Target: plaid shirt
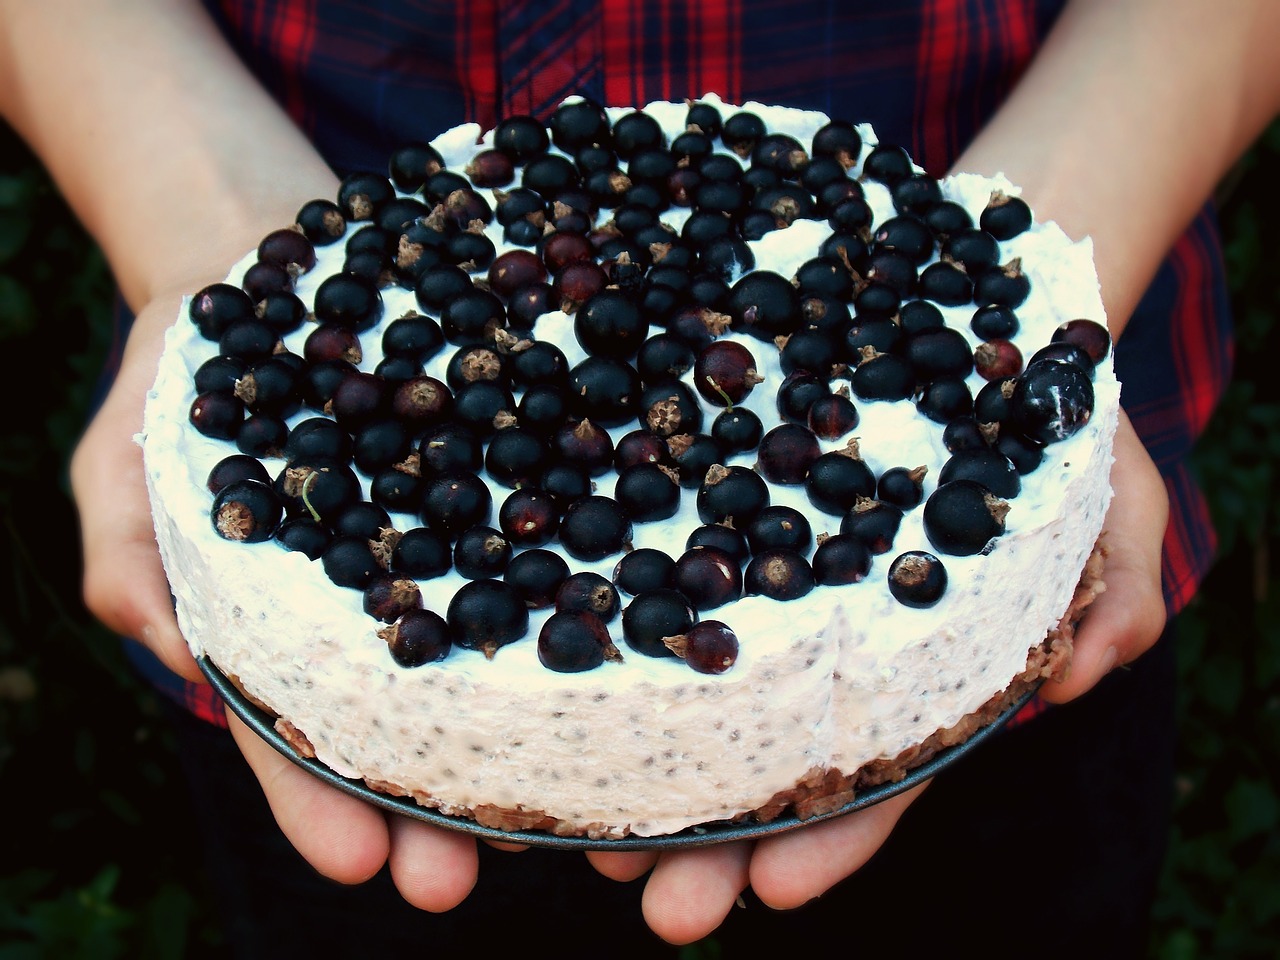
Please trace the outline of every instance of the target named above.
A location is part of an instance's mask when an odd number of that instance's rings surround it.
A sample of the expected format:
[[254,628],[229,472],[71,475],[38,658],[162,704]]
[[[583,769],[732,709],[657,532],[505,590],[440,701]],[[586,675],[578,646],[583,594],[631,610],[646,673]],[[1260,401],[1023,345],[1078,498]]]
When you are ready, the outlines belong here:
[[[726,102],[774,102],[873,123],[882,139],[903,144],[927,171],[940,176],[1009,92],[1031,60],[1062,5],[1051,0],[926,0],[890,4],[829,0],[800,4],[785,0],[554,0],[537,4],[512,0],[409,0],[368,4],[300,0],[205,0],[228,39],[338,172],[383,168],[391,149],[409,139],[427,139],[463,121],[492,127],[501,116],[519,113],[547,117],[563,97],[580,92],[607,104],[632,105],[718,93]],[[1173,507],[1164,547],[1164,590],[1171,613],[1186,605],[1215,556],[1215,541],[1206,507],[1186,465],[1187,456],[1230,376],[1232,345],[1219,242],[1211,211],[1205,210],[1174,247],[1114,351],[1125,407],[1165,478]],[[145,671],[206,720],[226,722],[210,688],[183,684],[152,660]]]

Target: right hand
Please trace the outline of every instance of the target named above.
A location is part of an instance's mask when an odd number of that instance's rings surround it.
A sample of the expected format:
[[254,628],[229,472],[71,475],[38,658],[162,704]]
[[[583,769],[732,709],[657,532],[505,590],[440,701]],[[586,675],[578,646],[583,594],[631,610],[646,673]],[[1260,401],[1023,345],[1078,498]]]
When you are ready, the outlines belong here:
[[[180,310],[181,295],[161,296],[139,312],[117,379],[76,449],[71,464],[72,489],[80,514],[84,567],[83,595],[89,610],[114,632],[142,641],[172,672],[199,683],[204,679],[180,631],[155,538],[140,447],[134,438],[141,430],[143,408],[163,345],[163,332]],[[397,887],[408,902],[426,911],[447,911],[467,897],[478,875],[476,844],[470,837],[383,812],[322,782],[277,752],[228,711],[232,734],[261,785],[279,827],[300,854],[322,875],[346,884],[365,882],[388,862]]]

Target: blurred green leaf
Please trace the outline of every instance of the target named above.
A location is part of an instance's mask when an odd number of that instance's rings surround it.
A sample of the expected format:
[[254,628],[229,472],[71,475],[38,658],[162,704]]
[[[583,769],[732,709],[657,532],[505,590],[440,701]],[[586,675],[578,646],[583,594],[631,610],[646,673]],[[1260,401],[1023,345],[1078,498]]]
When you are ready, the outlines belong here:
[[1280,820],[1280,807],[1270,785],[1256,779],[1241,779],[1234,783],[1224,799],[1225,810],[1227,814],[1232,842],[1237,843],[1270,833]]

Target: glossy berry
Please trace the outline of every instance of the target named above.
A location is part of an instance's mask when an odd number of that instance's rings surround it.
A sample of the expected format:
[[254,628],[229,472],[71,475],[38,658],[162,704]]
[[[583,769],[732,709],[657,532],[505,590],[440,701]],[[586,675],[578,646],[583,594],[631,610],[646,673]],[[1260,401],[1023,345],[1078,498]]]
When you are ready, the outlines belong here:
[[617,589],[608,579],[598,573],[583,571],[569,576],[560,586],[556,594],[555,605],[557,612],[588,612],[605,623],[612,621],[621,610],[620,601]]
[[679,485],[686,488],[698,488],[703,482],[709,470],[724,459],[726,451],[713,436],[706,434],[683,434],[667,438],[667,446],[672,466],[676,468]]
[[777,600],[793,600],[808,594],[815,585],[814,575],[809,563],[801,553],[784,547],[776,547],[763,550],[755,554],[744,572],[744,590],[749,595],[761,595]]
[[465,578],[473,580],[499,577],[506,569],[513,554],[511,542],[498,530],[482,524],[464,530],[459,536],[454,546],[453,557],[454,569]]
[[992,339],[979,344],[974,351],[974,365],[976,372],[986,381],[1000,380],[1017,376],[1022,372],[1023,358],[1020,349],[1008,339]]
[[347,505],[334,516],[330,523],[335,535],[350,535],[369,540],[380,540],[386,531],[392,528],[392,523],[385,509],[371,501],[359,500]]
[[727,306],[735,328],[760,339],[771,341],[776,337],[793,333],[798,327],[800,320],[800,294],[787,278],[769,270],[757,270],[746,275],[732,285]]
[[276,476],[272,486],[281,498],[290,516],[307,515],[329,524],[349,505],[361,499],[361,485],[358,477],[346,463],[317,456],[299,459],[291,462]]
[[746,563],[750,556],[750,548],[744,533],[725,523],[713,523],[699,526],[690,531],[685,543],[686,550],[691,550],[697,547],[712,547],[722,551],[730,556],[741,565]]
[[218,461],[210,471],[206,479],[206,487],[215,496],[226,486],[237,481],[250,479],[269,484],[272,480],[265,467],[258,458],[239,453],[230,455]]
[[593,613],[576,610],[554,612],[546,621],[540,630],[537,645],[538,660],[547,669],[563,673],[581,672],[597,668],[607,660],[620,661],[621,656],[613,644],[604,622]]
[[502,119],[495,128],[493,138],[494,147],[510,156],[517,164],[523,164],[535,157],[546,152],[550,145],[550,138],[546,130],[538,120],[529,115],[514,115]]
[[506,186],[515,179],[515,165],[510,155],[496,149],[488,149],[476,153],[462,170],[474,186],[489,188]]
[[871,152],[864,161],[863,170],[864,177],[882,182],[891,188],[914,173],[913,166],[909,155],[905,149],[894,144],[880,143]]
[[367,539],[349,535],[341,535],[334,538],[321,556],[321,563],[328,578],[336,585],[364,590],[381,570]]
[[535,486],[523,486],[512,492],[503,502],[499,510],[499,526],[505,536],[513,545],[524,547],[541,546],[550,541],[558,529],[560,510],[551,494]]
[[970,480],[957,480],[940,485],[927,500],[923,513],[924,529],[929,541],[937,551],[953,555],[967,556],[983,552],[990,541],[1004,532],[1008,504],[994,495],[982,485]]
[[1009,402],[1017,383],[1017,377],[990,381],[981,388],[975,397],[973,414],[978,423],[1002,423],[1008,420],[1010,413]]
[[412,579],[387,573],[377,573],[364,589],[363,608],[366,614],[385,623],[393,623],[410,610],[420,608],[422,604],[421,592],[416,582]]
[[404,532],[393,547],[390,566],[392,571],[420,580],[432,579],[448,572],[451,567],[451,552],[448,538],[436,531],[425,527],[416,527]]
[[890,468],[881,475],[877,483],[876,497],[880,500],[892,504],[904,510],[909,510],[920,504],[923,499],[923,481],[927,473],[927,467],[920,466],[915,468],[895,467]]
[[693,391],[680,381],[671,380],[645,387],[639,398],[638,413],[641,424],[655,435],[664,438],[682,434],[698,433],[702,425],[702,409]]
[[842,518],[839,533],[852,536],[864,543],[873,554],[882,554],[890,551],[903,517],[903,510],[893,505],[865,497],[859,499]]
[[243,453],[257,457],[278,457],[288,434],[288,426],[282,417],[266,414],[253,414],[246,418],[236,435],[236,447]]
[[308,272],[315,266],[316,260],[315,248],[311,240],[305,236],[301,230],[289,228],[281,228],[268,233],[260,243],[257,252],[259,260],[281,266],[295,276]]
[[388,176],[398,189],[408,194],[421,190],[427,180],[444,167],[444,161],[437,149],[425,142],[411,141],[399,145],[392,151],[388,161]]
[[946,375],[929,381],[923,387],[915,405],[920,413],[937,423],[945,424],[958,417],[970,414],[974,406],[973,396],[965,379],[957,375]]
[[605,427],[621,426],[635,418],[640,387],[639,376],[634,367],[620,359],[606,356],[590,356],[570,370],[570,391],[577,405],[577,413]]
[[322,281],[315,294],[313,308],[317,320],[323,323],[332,323],[358,332],[372,328],[382,316],[384,307],[380,292],[373,283],[349,274],[334,274]]
[[261,542],[272,537],[283,516],[283,504],[270,485],[256,479],[242,479],[226,484],[215,496],[210,515],[215,532],[224,539],[239,542]]
[[528,608],[518,591],[503,581],[481,578],[464,584],[454,595],[448,605],[446,618],[453,643],[462,648],[481,651],[491,660],[498,649],[523,637],[528,630]]
[[248,409],[256,413],[273,413],[277,416],[289,417],[294,415],[302,405],[302,379],[300,366],[280,354],[251,366],[236,383],[236,394]]
[[478,380],[462,384],[454,393],[453,417],[477,436],[483,439],[493,436],[504,419],[515,416],[516,404],[512,393],[502,381]]
[[632,523],[620,504],[612,498],[594,494],[569,504],[562,517],[559,533],[561,545],[574,558],[585,561],[597,561],[625,550],[630,545],[632,536]]
[[944,565],[936,556],[923,551],[909,551],[896,557],[888,570],[888,583],[891,594],[903,605],[914,608],[927,608],[936,604],[944,594],[947,586],[947,575]]
[[516,554],[508,565],[503,580],[521,599],[528,609],[544,609],[553,605],[560,586],[570,575],[568,564],[559,554],[543,548],[533,548]]
[[988,304],[978,307],[970,321],[970,329],[982,340],[1008,339],[1017,334],[1020,325],[1016,312],[1010,307],[997,304]]
[[1001,266],[995,266],[976,275],[974,285],[974,302],[979,305],[994,304],[1014,308],[1022,306],[1030,292],[1030,280],[1022,273],[1020,261],[1016,258]]
[[500,484],[513,488],[535,482],[544,470],[549,456],[548,446],[538,433],[519,424],[498,430],[489,443],[485,455],[485,469],[492,478]]
[[942,439],[944,447],[950,454],[965,449],[980,449],[988,446],[988,439],[975,416],[964,416],[955,419],[948,423],[944,429]]
[[718,464],[712,466],[706,473],[698,490],[696,501],[699,516],[703,523],[716,523],[731,518],[739,525],[748,523],[769,501],[769,491],[766,482],[760,475],[745,467],[735,465],[726,467]]
[[742,596],[743,584],[741,568],[733,557],[713,547],[696,547],[688,550],[677,559],[673,571],[673,585],[700,611],[709,610],[737,600]]
[[997,190],[992,193],[987,205],[980,215],[979,226],[996,239],[1002,241],[1009,240],[1029,229],[1032,223],[1032,212],[1026,201],[1019,197],[1009,195]]
[[1066,440],[1089,423],[1094,409],[1094,392],[1088,374],[1073,363],[1051,360],[1038,360],[1030,364],[1018,380],[1010,400],[1011,419],[1026,436],[1045,444]]
[[954,453],[944,464],[939,473],[939,485],[961,479],[972,480],[981,484],[994,494],[1007,500],[1017,498],[1021,488],[1021,482],[1017,470],[1007,457],[990,448],[962,450]]
[[763,435],[763,427],[759,416],[745,407],[736,407],[723,410],[717,415],[711,426],[710,435],[721,447],[726,455],[751,451],[759,445]]
[[948,261],[938,261],[928,266],[921,272],[917,291],[919,296],[944,306],[962,306],[971,302],[974,295],[974,284],[968,273],[961,267]]
[[677,589],[660,588],[639,594],[624,608],[622,615],[623,637],[628,646],[640,654],[652,657],[675,657],[674,653],[664,643],[665,638],[683,635],[697,622],[698,616],[692,605]]
[[916,377],[909,362],[898,354],[877,352],[874,347],[864,347],[861,353],[861,359],[849,377],[853,394],[861,399],[871,401],[879,400],[890,401],[907,399],[915,392]]
[[555,109],[548,123],[552,142],[564,152],[573,153],[586,146],[607,145],[610,139],[610,126],[607,115],[599,103],[586,96],[570,103],[563,103]]
[[295,218],[296,224],[306,238],[316,245],[329,245],[341,239],[345,232],[347,223],[341,208],[335,202],[325,199],[314,199],[304,204],[299,210]]
[[761,510],[744,530],[752,553],[756,553],[773,548],[785,548],[807,555],[813,544],[813,536],[811,526],[803,513],[793,507],[782,505],[770,505]]
[[783,423],[767,431],[762,438],[759,446],[756,467],[764,478],[773,483],[788,485],[796,485],[804,482],[811,466],[822,453],[818,439],[808,427],[792,423]]
[[994,445],[996,450],[1010,460],[1019,474],[1024,476],[1035,471],[1044,460],[1044,449],[1043,445],[1014,431],[1005,429],[1000,432]]
[[456,539],[467,528],[488,522],[492,507],[492,497],[486,484],[473,474],[464,472],[441,474],[429,481],[424,495],[421,514],[426,524],[451,539]]
[[859,422],[859,415],[855,405],[846,393],[837,392],[818,397],[810,407],[808,414],[808,427],[820,440],[837,440],[854,430]]
[[952,328],[924,331],[908,338],[904,346],[903,353],[910,364],[918,381],[925,382],[942,377],[966,377],[973,371],[974,363],[972,349],[963,334]]
[[785,377],[775,393],[775,401],[777,412],[784,420],[794,424],[807,424],[810,410],[814,402],[830,393],[830,385],[825,377],[803,370],[796,370]]
[[613,579],[618,589],[634,596],[644,592],[662,587],[672,587],[675,563],[673,558],[663,551],[652,548],[639,548],[624,555],[615,566],[613,573]]
[[797,370],[804,370],[819,376],[827,376],[837,362],[842,359],[840,345],[836,337],[824,331],[812,328],[799,330],[787,337],[779,339],[780,346],[779,359],[783,372],[789,374]]
[[677,656],[683,659],[696,672],[714,675],[723,674],[733,666],[739,654],[739,642],[733,630],[722,621],[706,620],[693,625],[684,633],[664,640],[665,645]]
[[624,514],[635,522],[651,522],[668,519],[678,511],[680,499],[680,488],[678,484],[678,475],[672,468],[650,463],[637,463],[620,471],[613,495]]
[[251,319],[254,315],[254,301],[240,288],[227,283],[215,283],[203,288],[192,297],[188,309],[188,315],[206,339],[218,340],[227,327],[236,321]]
[[449,655],[452,645],[447,622],[438,614],[429,610],[415,609],[405,612],[401,618],[390,626],[378,632],[378,636],[386,641],[392,657],[399,666],[410,668],[444,660]]
[[1063,342],[1079,347],[1088,355],[1094,365],[1102,362],[1110,351],[1111,339],[1108,329],[1095,321],[1081,318],[1067,321],[1056,329],[1050,340],[1055,343]]
[[334,536],[327,526],[317,523],[311,516],[286,518],[276,530],[275,539],[288,550],[301,553],[314,561],[320,558]]
[[860,457],[856,442],[841,449],[825,452],[812,462],[804,480],[805,490],[810,502],[823,512],[834,515],[842,515],[852,508],[859,499],[875,496],[876,482],[874,474]]
[[708,402],[717,406],[731,406],[741,403],[761,380],[757,370],[756,361],[750,350],[738,342],[729,340],[719,340],[709,344],[698,354],[693,368],[694,372],[693,380],[695,388]]
[[835,535],[820,537],[818,545],[813,554],[811,562],[815,583],[822,585],[845,585],[861,582],[868,574],[871,564],[871,552],[862,540],[852,535],[840,533]]
[[1094,361],[1084,348],[1065,341],[1059,340],[1048,344],[1036,351],[1028,360],[1028,364],[1047,359],[1066,362],[1074,364],[1087,373],[1093,378]]
[[189,408],[189,421],[196,430],[203,435],[217,440],[234,440],[245,417],[245,409],[242,401],[230,394],[221,392],[211,392],[198,395]]

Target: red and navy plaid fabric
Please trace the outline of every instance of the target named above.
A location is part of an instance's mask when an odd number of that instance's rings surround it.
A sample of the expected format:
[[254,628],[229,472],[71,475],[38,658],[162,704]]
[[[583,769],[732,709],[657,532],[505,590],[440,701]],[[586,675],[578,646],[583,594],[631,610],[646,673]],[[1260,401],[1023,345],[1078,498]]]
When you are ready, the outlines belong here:
[[[890,4],[847,0],[550,0],[546,2],[407,0],[205,0],[230,42],[338,172],[383,168],[392,148],[409,139],[428,139],[460,122],[475,121],[488,129],[502,116],[521,112],[546,118],[563,97],[579,92],[613,106],[695,98],[712,91],[730,103],[757,100],[819,110],[841,118],[872,122],[882,139],[903,144],[929,173],[943,174],[1024,72],[1062,5],[1050,0],[922,0]],[[1125,406],[1165,477],[1172,501],[1172,519],[1165,543],[1164,589],[1171,613],[1186,605],[1212,561],[1216,545],[1207,510],[1184,461],[1230,376],[1232,346],[1216,225],[1207,209],[1177,244],[1115,349]],[[149,670],[175,697],[215,723],[223,718],[210,689],[181,685],[154,662]]]

